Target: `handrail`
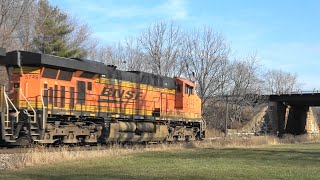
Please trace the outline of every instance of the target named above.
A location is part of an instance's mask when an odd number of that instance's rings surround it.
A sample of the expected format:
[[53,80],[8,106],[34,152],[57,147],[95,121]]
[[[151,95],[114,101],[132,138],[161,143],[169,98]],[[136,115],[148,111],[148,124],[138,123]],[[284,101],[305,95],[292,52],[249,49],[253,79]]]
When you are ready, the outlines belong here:
[[6,101],[5,100],[6,104],[6,111],[7,117],[6,115],[6,120],[5,122],[9,123],[9,103],[10,103],[12,107],[13,107],[16,112],[16,122],[20,121],[19,120],[19,115],[20,111],[17,110],[17,109],[6,93],[4,89],[4,97]]
[[[46,124],[45,120],[46,122],[45,112],[46,108],[44,102],[42,93],[40,93],[41,100],[42,106],[42,126],[44,130],[45,128],[45,122]],[[42,88],[41,91],[42,92],[43,92]]]
[[204,118],[202,116],[201,118],[203,125],[201,127],[201,131],[204,131],[206,128],[206,122]]
[[[36,117],[36,112],[33,107],[32,107],[30,103],[24,95],[21,88],[20,87],[20,91],[23,98],[24,98],[28,105],[30,107],[34,114],[33,115],[34,118],[33,123],[36,123],[36,119],[37,115]],[[28,115],[29,115],[27,111],[23,111]]]
[[4,91],[5,87],[4,85],[0,84],[0,109],[1,107],[0,111],[1,113],[3,111],[3,107],[4,103],[3,104],[4,100],[3,102],[4,98],[4,93],[1,92]]
[[9,105],[6,97],[5,90],[4,92],[4,96],[6,104],[6,116],[5,125],[8,126],[9,126]]
[[280,91],[276,92],[272,92],[271,95],[294,95],[309,94],[316,94],[320,93],[320,90],[315,90],[317,89],[311,90],[299,90],[299,89],[295,91],[282,91],[282,92]]
[[[60,94],[61,90],[57,90],[57,96],[51,95],[48,91],[48,95],[44,95],[44,90],[50,90],[48,89],[42,89],[41,95],[47,110],[53,112],[54,109],[58,110],[59,109],[64,108],[60,106],[63,101],[65,107],[69,106],[70,112],[74,111],[76,107],[81,108],[82,105],[82,111],[88,111],[83,108],[90,106],[96,105],[99,109],[98,110],[101,114],[102,108],[107,108],[106,113],[113,113],[109,111],[112,107],[111,105],[112,103],[108,101],[114,100],[120,103],[125,103],[126,105],[130,105],[130,108],[126,107],[126,109],[132,110],[130,115],[134,115],[138,109],[134,107],[138,102],[146,105],[142,105],[146,107],[150,107],[150,109],[143,108],[139,109],[144,112],[138,115],[147,116],[147,112],[155,110],[155,104],[161,100],[161,96],[151,99],[153,100],[140,99],[137,101],[135,98],[131,99],[124,99],[107,96],[102,96],[98,94],[86,93],[86,97],[85,104],[80,102],[77,96],[78,92],[65,90],[64,93],[68,93],[73,92],[74,96],[72,97],[69,95],[64,96],[62,101]],[[169,115],[174,116],[178,114],[180,118],[188,118],[184,114],[174,109],[170,110],[165,108],[160,112],[163,117],[167,119]],[[166,98],[168,101],[168,98],[163,97],[163,102]],[[29,96],[30,103],[32,104],[32,101]],[[113,112],[117,114],[120,112]],[[164,95],[166,93],[161,93]],[[73,105],[71,109],[71,104]],[[161,105],[158,106],[161,108]],[[48,98],[47,100],[46,102],[46,98]],[[56,100],[56,104],[54,103]]]

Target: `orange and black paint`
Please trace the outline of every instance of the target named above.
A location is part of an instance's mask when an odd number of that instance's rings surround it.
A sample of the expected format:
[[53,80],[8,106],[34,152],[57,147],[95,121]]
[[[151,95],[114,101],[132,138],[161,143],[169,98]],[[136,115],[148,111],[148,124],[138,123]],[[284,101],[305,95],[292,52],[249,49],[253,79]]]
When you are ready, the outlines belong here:
[[101,63],[76,59],[70,59],[43,54],[34,53],[22,51],[15,51],[6,54],[1,60],[0,64],[6,65],[8,70],[10,98],[18,109],[24,109],[28,108],[28,104],[23,101],[23,95],[27,98],[31,106],[38,111],[43,111],[42,97],[44,103],[47,117],[51,120],[67,120],[71,118],[81,120],[85,119],[98,120],[104,119],[114,121],[164,122],[161,124],[169,124],[172,122],[198,123],[202,121],[201,116],[201,101],[195,92],[194,83],[184,78],[171,78],[137,71],[131,72],[117,70],[115,66],[107,66]]

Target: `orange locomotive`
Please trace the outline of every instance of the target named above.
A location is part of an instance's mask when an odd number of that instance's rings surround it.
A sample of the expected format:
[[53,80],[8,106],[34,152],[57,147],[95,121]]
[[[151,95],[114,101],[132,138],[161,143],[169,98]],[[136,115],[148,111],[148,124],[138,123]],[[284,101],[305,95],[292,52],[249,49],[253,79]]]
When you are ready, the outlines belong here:
[[171,78],[138,71],[121,71],[112,66],[107,66],[101,63],[76,59],[69,59],[50,55],[19,51],[14,51],[6,54],[2,53],[0,64],[5,65],[7,69],[9,81],[6,92],[4,85],[1,91],[1,121],[2,145],[22,145],[34,142],[45,144],[89,144],[115,142],[148,142],[171,141],[186,141],[205,138],[205,123],[201,117],[201,102],[194,89],[194,83],[182,78]]

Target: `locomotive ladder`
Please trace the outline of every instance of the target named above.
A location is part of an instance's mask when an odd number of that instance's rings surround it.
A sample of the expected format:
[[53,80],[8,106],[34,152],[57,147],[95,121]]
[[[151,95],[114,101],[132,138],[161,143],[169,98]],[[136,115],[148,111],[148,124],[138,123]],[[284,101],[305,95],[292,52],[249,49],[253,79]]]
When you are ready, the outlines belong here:
[[[23,93],[22,89],[20,87],[20,92],[23,98],[26,102],[28,106],[27,109],[24,110],[24,114],[26,114],[28,116],[29,126],[30,124],[29,129],[30,135],[33,141],[40,141],[40,136],[38,123],[37,118],[37,113],[33,107],[32,107],[30,103],[26,97]],[[27,110],[30,109],[31,109],[31,111]],[[44,112],[44,109],[43,110]]]
[[[47,109],[45,105],[44,100],[42,93],[40,94],[41,99],[42,109],[42,129],[44,130],[46,126],[46,109]],[[42,90],[40,91],[42,92]]]
[[20,90],[21,94],[23,98],[27,103],[29,109],[30,108],[33,113],[34,114],[30,114],[28,110],[26,109],[25,108],[24,112],[30,119],[32,119],[31,123],[37,123],[37,118],[36,120],[37,115],[36,117],[36,112],[33,107],[32,107],[30,103],[23,93],[21,87]]
[[[5,87],[4,85],[1,85],[0,96],[1,116],[1,124],[2,130],[1,128],[2,135],[2,139],[7,142],[17,142],[15,141],[14,132],[14,118],[16,124],[19,120],[19,113],[20,113],[15,106],[8,96],[6,92]],[[11,109],[10,107],[11,105]]]

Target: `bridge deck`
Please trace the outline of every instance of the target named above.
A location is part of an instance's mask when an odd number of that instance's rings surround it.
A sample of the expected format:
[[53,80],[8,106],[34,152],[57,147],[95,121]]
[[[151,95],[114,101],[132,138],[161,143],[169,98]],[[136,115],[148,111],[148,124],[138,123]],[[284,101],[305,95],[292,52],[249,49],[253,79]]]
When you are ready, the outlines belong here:
[[320,92],[312,93],[314,92],[307,92],[305,93],[297,93],[293,94],[289,93],[288,94],[270,95],[269,97],[269,101],[278,102],[284,102],[290,105],[294,105],[309,106],[320,106]]

